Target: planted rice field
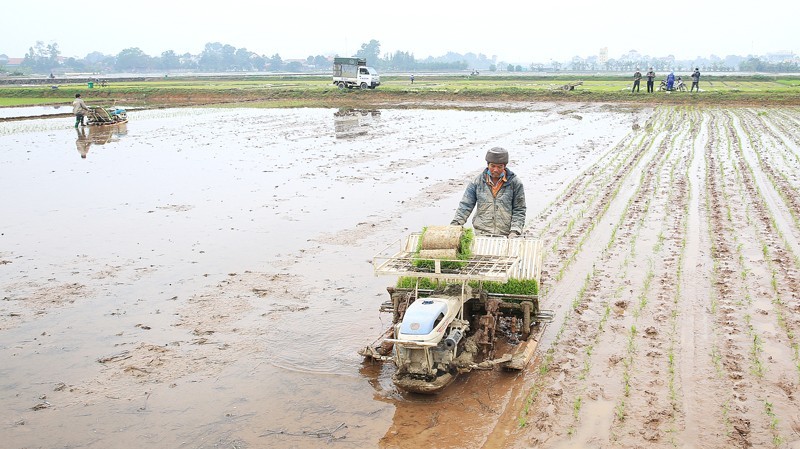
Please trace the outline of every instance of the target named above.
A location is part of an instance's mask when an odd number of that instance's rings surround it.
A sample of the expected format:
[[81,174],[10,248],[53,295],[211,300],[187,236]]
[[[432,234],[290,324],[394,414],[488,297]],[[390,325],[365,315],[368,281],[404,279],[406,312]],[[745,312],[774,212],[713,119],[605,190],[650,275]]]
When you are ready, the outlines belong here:
[[[412,106],[342,111],[337,108],[178,108],[130,111],[128,125],[110,130],[75,131],[70,117],[0,122],[0,166],[11,168],[0,179],[4,213],[0,241],[0,333],[0,403],[9,416],[0,426],[11,447],[68,446],[95,448],[134,445],[212,447],[380,448],[763,447],[788,448],[800,446],[800,284],[800,108],[792,105],[753,106],[507,101],[471,103],[452,99],[429,110],[421,100]],[[379,335],[391,318],[377,312],[397,278],[374,278],[370,258],[388,245],[423,227],[450,223],[466,183],[481,169],[486,149],[499,145],[509,149],[512,169],[525,183],[528,212],[525,233],[544,240],[544,269],[538,290],[542,307],[556,311],[555,321],[544,328],[537,354],[524,372],[472,371],[434,397],[403,394],[392,385],[393,367],[364,362],[356,352]],[[351,100],[372,92],[348,92]]]

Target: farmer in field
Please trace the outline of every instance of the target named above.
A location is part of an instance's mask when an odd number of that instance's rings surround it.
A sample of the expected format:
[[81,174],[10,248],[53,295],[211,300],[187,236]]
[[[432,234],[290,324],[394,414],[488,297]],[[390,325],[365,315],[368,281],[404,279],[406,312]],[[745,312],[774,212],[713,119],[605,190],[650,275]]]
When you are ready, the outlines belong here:
[[652,66],[650,68],[646,75],[647,77],[647,92],[651,94],[654,90],[654,79],[656,75]]
[[667,77],[667,86],[666,84],[667,91],[672,91],[675,80],[675,77],[674,72],[671,71],[669,75]]
[[75,96],[75,100],[72,102],[73,108],[73,112],[76,117],[75,128],[78,128],[78,126],[85,126],[84,122],[84,118],[85,114],[89,111],[88,107],[85,102],[81,98],[81,96],[78,92]]
[[635,72],[634,75],[634,82],[631,90],[632,94],[634,91],[639,92],[640,90],[640,81],[642,77],[642,75],[639,68],[637,67]]
[[509,157],[507,150],[499,147],[494,147],[487,152],[485,158],[487,165],[481,173],[468,184],[451,225],[463,226],[475,208],[476,212],[472,222],[476,234],[483,235],[499,235],[511,238],[520,236],[525,225],[526,211],[526,206],[523,183],[514,173],[507,168]]
[[694,91],[695,88],[697,88],[697,92],[699,92],[699,83],[700,75],[699,68],[695,68],[695,70],[691,76],[692,80],[692,85],[690,91],[690,92]]

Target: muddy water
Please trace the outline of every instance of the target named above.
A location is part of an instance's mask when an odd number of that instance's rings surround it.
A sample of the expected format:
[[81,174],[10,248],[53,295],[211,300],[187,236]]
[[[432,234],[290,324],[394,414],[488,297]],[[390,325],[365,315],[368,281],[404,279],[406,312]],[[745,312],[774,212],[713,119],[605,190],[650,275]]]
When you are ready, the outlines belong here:
[[522,388],[523,376],[498,372],[478,372],[463,376],[439,397],[416,397],[398,392],[390,382],[392,367],[364,363],[355,352],[380,334],[391,318],[377,311],[394,279],[373,277],[370,256],[424,225],[449,223],[466,182],[480,169],[486,148],[498,145],[511,149],[513,170],[526,182],[529,222],[548,207],[571,180],[596,161],[651,112],[598,106],[535,104],[522,112],[384,110],[342,115],[331,109],[256,110],[252,109],[184,109],[132,112],[128,126],[74,130],[69,119],[46,119],[0,123],[0,367],[0,431],[9,447],[281,447],[312,448],[335,442],[338,447],[480,447],[499,422]]
[[7,118],[27,117],[42,116],[64,114],[72,114],[72,105],[66,105],[62,106],[58,105],[55,106],[49,105],[47,106],[37,106],[15,107],[0,107],[0,119]]

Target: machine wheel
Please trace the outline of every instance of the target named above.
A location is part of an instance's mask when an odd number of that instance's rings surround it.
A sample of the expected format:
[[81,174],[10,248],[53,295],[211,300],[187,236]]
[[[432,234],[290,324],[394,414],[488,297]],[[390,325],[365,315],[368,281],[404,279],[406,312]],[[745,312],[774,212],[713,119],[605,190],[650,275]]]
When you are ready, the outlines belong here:
[[368,87],[367,83],[363,82],[362,82],[360,86],[360,87],[362,90],[366,90]]
[[339,89],[340,90],[344,90],[345,86],[346,87],[344,82],[340,81],[337,85]]

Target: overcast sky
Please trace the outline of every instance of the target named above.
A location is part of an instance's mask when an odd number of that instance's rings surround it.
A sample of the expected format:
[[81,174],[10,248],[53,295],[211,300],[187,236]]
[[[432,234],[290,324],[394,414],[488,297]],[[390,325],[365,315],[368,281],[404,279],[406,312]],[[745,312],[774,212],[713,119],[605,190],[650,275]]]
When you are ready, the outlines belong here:
[[21,58],[38,41],[58,44],[63,56],[84,57],[94,50],[113,56],[126,48],[137,47],[150,56],[158,56],[164,51],[199,54],[207,42],[218,42],[269,56],[278,53],[285,60],[317,55],[350,56],[373,38],[381,43],[381,55],[401,51],[413,53],[417,60],[452,52],[496,55],[499,61],[518,63],[566,61],[575,56],[586,57],[598,54],[601,47],[608,47],[609,58],[617,58],[630,50],[656,57],[672,55],[679,59],[692,59],[698,56],[757,55],[782,51],[800,53],[800,33],[798,26],[799,0],[754,1],[736,0],[640,1],[599,0],[491,2],[438,0],[416,1],[352,1],[290,0],[194,2],[170,0],[151,0],[72,2],[63,0],[3,1],[0,31],[0,54]]

